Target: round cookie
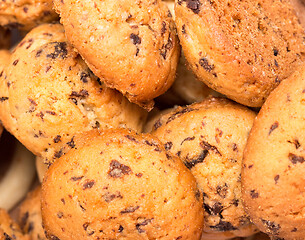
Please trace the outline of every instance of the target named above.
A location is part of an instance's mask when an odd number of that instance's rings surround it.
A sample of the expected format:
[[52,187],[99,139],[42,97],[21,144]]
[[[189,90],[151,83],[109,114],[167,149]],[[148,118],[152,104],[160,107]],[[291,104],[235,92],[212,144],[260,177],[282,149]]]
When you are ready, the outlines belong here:
[[181,45],[189,65],[199,79],[215,90],[238,102],[251,107],[260,107],[273,89],[284,79],[290,76],[305,59],[304,30],[300,24],[289,1],[271,0],[257,1],[253,0],[239,1],[227,1],[213,0],[209,1],[199,0],[190,1],[182,0],[176,0],[175,11],[175,20]]
[[68,148],[75,148],[74,137],[76,133],[97,128],[126,127],[141,131],[147,113],[136,105],[131,103],[118,92],[109,88],[95,76],[91,72],[81,58],[74,50],[72,46],[65,39],[63,27],[59,24],[46,24],[33,29],[21,42],[11,56],[9,64],[5,69],[0,80],[0,118],[5,128],[9,131],[33,153],[44,158],[46,163],[51,163],[65,153]]
[[52,0],[7,0],[1,1],[0,8],[0,25],[9,28],[18,28],[25,31],[28,31],[37,26],[43,23],[51,22],[57,20],[58,20],[58,16],[53,9]]
[[153,108],[153,99],[165,92],[171,85],[174,81],[176,69],[180,53],[180,47],[176,33],[175,25],[170,12],[165,3],[160,0],[149,0],[145,1],[137,0],[108,0],[100,1],[96,0],[84,1],[67,0],[63,1],[59,0],[55,0],[54,3],[55,8],[60,14],[66,33],[68,39],[85,60],[91,70],[106,83],[107,86],[117,89],[125,95],[130,101],[142,106],[149,110]]
[[43,226],[49,239],[145,239],[185,239],[196,240],[200,239],[203,221],[202,197],[197,188],[194,177],[178,158],[167,153],[159,140],[147,134],[138,135],[133,132],[122,129],[114,130],[110,129],[100,133],[94,130],[83,135],[82,143],[77,149],[73,149],[49,167],[44,178],[41,197]]
[[241,186],[240,179],[243,151],[246,143],[247,137],[255,117],[255,113],[245,107],[223,98],[214,98],[210,97],[200,103],[193,104],[186,107],[178,107],[170,113],[163,115],[160,119],[155,122],[153,131],[150,133],[159,138],[167,150],[173,154],[178,156],[191,171],[196,178],[199,189],[203,193],[203,197],[205,212],[205,222],[203,238],[227,239],[238,237],[250,236],[257,231],[256,227],[250,222],[249,218],[245,212],[241,200]]
[[24,233],[29,235],[31,239],[32,240],[42,240],[46,239],[42,225],[41,208],[40,197],[41,199],[41,187],[39,184],[39,186],[29,193],[28,194],[26,198],[21,204],[19,207],[18,220],[18,222],[21,228]]
[[9,215],[5,210],[0,208],[0,239],[3,240],[12,240],[10,239],[19,240],[30,240],[29,236],[28,235],[24,235],[21,230],[17,223],[14,222]]
[[305,172],[305,154],[304,150],[305,138],[304,125],[305,111],[305,66],[299,71],[295,73],[288,79],[282,82],[270,95],[260,111],[255,121],[246,146],[244,154],[242,174],[242,193],[245,209],[254,223],[262,231],[277,239],[295,240],[304,239],[305,233],[305,218],[303,213],[305,202],[304,192],[305,184],[304,178]]

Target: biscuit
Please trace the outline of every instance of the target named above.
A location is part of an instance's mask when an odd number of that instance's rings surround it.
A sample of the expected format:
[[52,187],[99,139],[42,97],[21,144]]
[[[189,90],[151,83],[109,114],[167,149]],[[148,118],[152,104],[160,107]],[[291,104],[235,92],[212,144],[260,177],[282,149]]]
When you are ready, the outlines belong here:
[[282,82],[270,95],[258,114],[248,139],[244,154],[242,174],[242,193],[245,209],[254,223],[260,230],[277,239],[304,239],[305,233],[305,219],[303,212],[305,199],[303,194],[305,186],[304,178],[305,166],[304,138],[305,136],[304,128],[305,108],[305,66],[301,70],[295,73],[288,79]]
[[55,9],[60,13],[62,23],[65,28],[67,38],[78,51],[85,60],[91,70],[106,83],[107,86],[117,89],[131,101],[136,103],[149,110],[153,108],[153,99],[165,92],[171,85],[174,81],[176,69],[180,53],[180,47],[176,33],[176,29],[170,13],[165,3],[160,0],[150,0],[146,1],[134,0],[108,0],[100,1],[96,0],[84,1],[64,0],[66,1],[56,0],[54,2]]
[[13,239],[18,240],[30,240],[29,236],[28,235],[24,235],[21,230],[17,223],[14,222],[9,215],[5,210],[0,208],[0,239],[3,240],[9,240]]
[[0,49],[8,49],[10,47],[11,41],[11,35],[9,30],[1,27],[0,25]]
[[302,0],[290,0],[293,7],[294,7],[296,14],[300,21],[300,22],[304,29],[305,27],[305,2]]
[[182,239],[199,240],[201,235],[203,220],[202,197],[196,186],[195,180],[190,172],[177,157],[168,154],[159,140],[147,134],[138,135],[133,132],[122,129],[110,129],[100,133],[94,131],[84,134],[82,142],[77,149],[73,149],[50,166],[44,178],[41,197],[43,226],[49,239]]
[[25,31],[28,31],[37,26],[43,23],[46,23],[58,20],[58,16],[53,9],[52,0],[7,0],[1,1],[0,8],[0,25],[9,28],[18,28]]
[[250,222],[249,218],[245,212],[241,200],[241,186],[240,179],[242,159],[244,147],[255,116],[255,113],[245,107],[223,98],[216,98],[210,97],[200,103],[193,104],[186,107],[178,107],[170,113],[163,115],[160,119],[155,122],[153,130],[151,134],[159,138],[169,152],[179,157],[190,170],[195,177],[199,188],[203,195],[205,214],[205,223],[203,239],[216,237],[219,239],[225,239],[248,236],[254,234],[257,230],[255,226]]
[[42,240],[46,239],[42,225],[41,208],[40,198],[41,196],[41,187],[39,184],[39,186],[29,193],[28,194],[26,198],[21,204],[19,208],[18,218],[18,222],[21,228],[24,233],[29,235],[31,239],[32,240]]
[[242,1],[228,1],[212,0],[208,1],[198,0],[176,0],[175,11],[175,20],[181,45],[191,68],[200,80],[204,82],[211,88],[242,104],[252,107],[260,107],[270,93],[282,80],[287,78],[298,68],[305,59],[304,30],[300,24],[289,1],[273,0],[256,1],[252,0]]
[[33,29],[21,42],[12,54],[9,63],[0,79],[1,84],[0,91],[0,118],[5,128],[10,132],[33,153],[44,158],[46,163],[51,163],[65,153],[65,148],[73,148],[75,144],[73,140],[76,133],[97,128],[126,127],[141,131],[147,113],[136,105],[131,103],[118,92],[107,87],[91,72],[78,54],[74,51],[72,46],[66,41],[63,28],[60,24],[46,24]]

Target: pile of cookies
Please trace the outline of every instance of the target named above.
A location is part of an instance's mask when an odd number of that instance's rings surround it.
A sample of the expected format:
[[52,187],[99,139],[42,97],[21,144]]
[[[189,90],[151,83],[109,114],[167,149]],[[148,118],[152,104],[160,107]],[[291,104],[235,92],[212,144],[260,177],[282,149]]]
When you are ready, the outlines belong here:
[[[0,3],[0,120],[5,130],[2,138],[10,135],[19,142],[11,164],[0,172],[0,239],[68,239],[188,239],[192,240],[259,239],[305,239],[304,195],[305,151],[305,123],[305,22],[302,16],[305,6],[301,0],[247,0],[243,1],[221,0],[102,0],[7,0]],[[35,170],[39,176],[29,192]],[[15,40],[16,30],[21,35],[20,40]]]

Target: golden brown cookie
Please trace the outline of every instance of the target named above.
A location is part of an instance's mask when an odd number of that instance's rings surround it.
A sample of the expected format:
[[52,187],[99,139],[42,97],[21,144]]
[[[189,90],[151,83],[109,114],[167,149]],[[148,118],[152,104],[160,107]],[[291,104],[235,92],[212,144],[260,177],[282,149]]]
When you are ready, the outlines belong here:
[[24,235],[21,230],[17,223],[14,222],[9,215],[5,210],[0,208],[0,239],[3,240],[30,240],[29,236],[28,235]]
[[244,155],[242,174],[242,195],[246,211],[260,230],[278,239],[292,239],[297,240],[304,239],[305,233],[305,218],[303,213],[305,202],[304,192],[305,184],[304,180],[305,168],[305,153],[304,149],[305,141],[304,123],[305,113],[305,65],[300,71],[295,73],[288,79],[282,82],[270,95],[260,111],[255,121],[248,140]]
[[287,78],[298,68],[305,59],[304,30],[300,24],[289,1],[273,0],[265,0],[261,1],[251,0],[240,1],[214,0],[207,1],[201,0],[176,0],[175,11],[175,20],[181,45],[191,68],[201,81],[205,82],[211,88],[242,104],[253,107],[260,107],[270,93],[282,80]]
[[37,26],[43,23],[51,22],[57,20],[58,16],[53,9],[52,0],[5,0],[1,1],[0,8],[0,25],[9,28],[18,28],[22,30],[28,31]]
[[9,131],[33,153],[44,158],[46,162],[50,163],[61,156],[66,150],[75,147],[74,137],[76,133],[97,128],[126,127],[141,131],[147,113],[136,105],[131,103],[118,92],[107,87],[92,73],[78,54],[74,51],[72,46],[65,39],[63,27],[59,24],[53,25],[42,25],[32,30],[21,42],[12,55],[9,63],[0,79],[0,118],[5,128]]
[[203,221],[202,197],[197,188],[195,180],[190,172],[177,157],[168,154],[159,140],[147,134],[138,135],[133,132],[122,129],[118,130],[107,130],[101,133],[94,131],[84,134],[82,146],[70,151],[51,165],[46,174],[42,186],[42,216],[44,228],[49,239],[128,239],[132,240],[143,239],[185,239],[196,240],[200,239]]
[[255,226],[251,224],[249,218],[245,212],[241,200],[241,187],[240,178],[243,153],[248,134],[252,126],[253,121],[255,117],[255,113],[245,107],[223,98],[208,98],[202,102],[190,105],[186,107],[178,107],[170,113],[163,115],[160,119],[155,122],[152,134],[160,139],[166,149],[173,154],[179,156],[184,163],[186,167],[190,169],[197,181],[198,186],[203,195],[205,214],[205,223],[203,239],[208,238],[228,239],[236,237],[241,237],[253,235],[257,230]]
[[150,110],[153,106],[153,99],[166,91],[171,85],[174,80],[178,60],[180,52],[175,26],[168,8],[161,0],[149,0],[145,1],[137,0],[108,0],[100,1],[96,0],[82,1],[67,0],[63,1],[59,0],[55,0],[54,3],[55,8],[60,14],[66,33],[68,39],[79,52],[93,72],[105,82],[107,86],[117,89],[125,95],[129,100]]
[[39,184],[39,186],[29,193],[28,194],[26,198],[21,204],[19,208],[18,221],[19,224],[21,228],[24,233],[29,235],[31,239],[32,240],[42,240],[46,239],[42,225],[41,208],[40,198],[41,196],[41,187]]

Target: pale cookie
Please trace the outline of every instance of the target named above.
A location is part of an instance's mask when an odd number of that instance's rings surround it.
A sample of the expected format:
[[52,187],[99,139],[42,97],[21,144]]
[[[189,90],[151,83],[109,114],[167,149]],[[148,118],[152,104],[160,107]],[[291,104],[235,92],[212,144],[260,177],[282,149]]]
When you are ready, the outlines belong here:
[[42,25],[32,30],[21,42],[11,56],[9,64],[5,69],[0,80],[0,118],[5,128],[9,131],[23,144],[36,155],[43,157],[46,163],[51,163],[65,153],[65,148],[75,148],[74,137],[76,133],[97,128],[126,127],[141,131],[147,113],[136,105],[131,103],[118,92],[107,87],[92,73],[78,54],[74,51],[72,46],[65,39],[63,28],[60,24],[51,25]]
[[203,194],[205,213],[205,224],[203,238],[212,238],[225,239],[248,236],[254,234],[257,230],[255,226],[251,224],[248,216],[245,212],[241,200],[241,185],[240,181],[241,165],[244,147],[255,116],[255,113],[245,107],[223,98],[208,98],[202,102],[190,105],[186,107],[179,107],[170,113],[163,115],[160,119],[155,122],[154,128],[151,133],[160,139],[166,149],[173,154],[179,156],[186,166],[196,178],[199,188]]
[[17,223],[14,222],[9,215],[5,210],[0,208],[0,240],[31,240],[31,239],[28,235],[24,235],[21,230]]
[[102,1],[94,0],[83,1],[75,0],[54,0],[55,8],[60,14],[66,33],[68,39],[79,52],[93,72],[105,82],[107,86],[117,89],[125,95],[129,100],[138,104],[149,110],[153,108],[153,99],[165,92],[171,85],[174,81],[176,69],[180,53],[180,47],[176,33],[176,29],[170,12],[165,3],[159,0],[106,0]]
[[270,93],[282,80],[287,78],[298,68],[305,58],[304,30],[300,24],[289,1],[275,0],[265,0],[261,1],[251,0],[240,1],[214,0],[176,0],[175,11],[175,20],[181,45],[191,68],[201,81],[205,82],[211,88],[242,104],[252,107],[260,107]]
[[94,131],[84,134],[83,139],[83,145],[70,151],[51,165],[46,174],[42,186],[42,213],[43,225],[49,239],[116,239],[133,240],[144,239],[151,240],[155,239],[164,240],[180,239],[199,240],[201,235],[203,219],[202,196],[196,186],[196,182],[194,177],[178,158],[167,153],[159,140],[147,134],[138,135],[133,132],[122,129],[118,130],[107,130],[101,133]]
[[8,28],[18,28],[22,30],[28,31],[37,26],[43,23],[51,22],[57,20],[58,20],[58,16],[53,9],[52,0],[5,0],[1,1],[0,8],[0,25],[4,26]]
[[299,70],[288,79],[282,82],[270,95],[260,111],[255,121],[248,140],[244,155],[242,175],[242,189],[245,208],[251,219],[257,226],[262,231],[279,239],[288,239],[299,240],[304,239],[305,233],[305,218],[303,213],[305,206],[304,188],[305,188],[304,176],[305,172],[305,153],[304,149],[305,141],[304,121],[305,115],[305,67]]
[[21,204],[19,207],[18,220],[18,222],[23,232],[31,237],[31,240],[42,240],[46,239],[42,225],[41,208],[40,197],[41,199],[41,187],[39,184],[39,186],[29,193],[28,194],[26,198]]

